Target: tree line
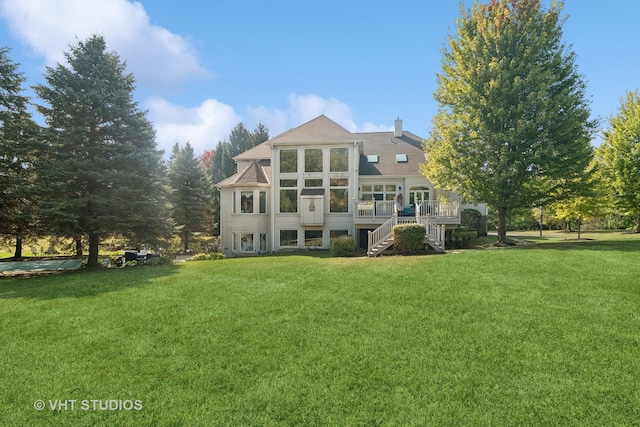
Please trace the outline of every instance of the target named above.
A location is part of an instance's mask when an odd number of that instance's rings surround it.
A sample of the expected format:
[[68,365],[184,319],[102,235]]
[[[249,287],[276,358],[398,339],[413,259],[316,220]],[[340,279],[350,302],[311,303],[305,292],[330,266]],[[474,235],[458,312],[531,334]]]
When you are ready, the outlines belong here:
[[8,48],[0,48],[0,235],[11,238],[15,244],[14,257],[21,258],[23,241],[41,236],[73,238],[76,243],[76,255],[83,256],[83,247],[88,243],[88,266],[97,266],[99,243],[109,236],[120,236],[132,242],[158,245],[173,235],[179,235],[186,250],[193,231],[216,232],[219,202],[212,185],[236,172],[232,156],[268,139],[268,130],[261,124],[250,133],[241,122],[233,129],[229,141],[219,141],[215,149],[197,159],[188,141],[183,147],[176,143],[167,164],[163,160],[163,152],[158,150],[153,125],[133,99],[135,85],[134,76],[125,72],[126,65],[115,52],[109,52],[102,36],[94,36],[73,46],[65,54],[66,63],[46,68],[44,82],[32,87],[42,103],[35,104],[35,109],[44,119],[44,126],[38,125],[30,111],[31,101],[24,93],[25,77],[10,58]]

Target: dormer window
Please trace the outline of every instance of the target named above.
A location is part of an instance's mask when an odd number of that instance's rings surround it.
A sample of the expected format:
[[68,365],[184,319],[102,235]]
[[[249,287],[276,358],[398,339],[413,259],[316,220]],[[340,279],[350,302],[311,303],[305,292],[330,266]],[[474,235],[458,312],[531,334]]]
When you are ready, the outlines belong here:
[[370,163],[378,163],[379,159],[379,156],[376,154],[370,154],[372,155],[367,155],[367,162]]
[[396,154],[396,162],[400,163],[404,163],[408,162],[408,159],[407,154]]

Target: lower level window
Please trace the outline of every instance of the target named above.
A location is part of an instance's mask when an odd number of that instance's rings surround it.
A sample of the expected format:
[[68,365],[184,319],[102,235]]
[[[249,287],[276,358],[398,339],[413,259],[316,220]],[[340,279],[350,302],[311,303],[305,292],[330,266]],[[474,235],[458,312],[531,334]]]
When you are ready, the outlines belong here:
[[252,233],[244,233],[242,234],[241,235],[241,251],[244,252],[254,252],[254,237]]
[[259,238],[259,251],[262,252],[266,252],[267,250],[267,234],[265,233],[260,233]]
[[280,247],[298,247],[298,230],[280,230]]
[[305,230],[305,247],[323,247],[323,230]]
[[350,231],[346,230],[330,230],[330,238],[332,239],[337,238],[343,235],[348,235]]

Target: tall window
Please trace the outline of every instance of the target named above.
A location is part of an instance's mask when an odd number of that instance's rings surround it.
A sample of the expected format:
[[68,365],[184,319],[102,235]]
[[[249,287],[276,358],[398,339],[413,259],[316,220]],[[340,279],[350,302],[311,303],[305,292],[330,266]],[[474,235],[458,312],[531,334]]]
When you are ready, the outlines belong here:
[[241,213],[253,213],[254,211],[253,198],[253,191],[241,191]]
[[236,214],[236,191],[233,191],[232,194],[232,213],[235,214]]
[[310,172],[323,172],[323,153],[322,149],[304,149],[305,157],[305,172],[309,173]]
[[297,213],[297,203],[298,199],[297,180],[293,179],[280,180],[280,203],[279,205],[281,213]]
[[265,214],[266,212],[266,204],[267,206],[266,197],[266,192],[264,191],[260,191],[259,194],[259,211],[261,214]]
[[332,178],[330,181],[330,188],[329,192],[330,202],[330,207],[329,211],[333,213],[345,213],[349,212],[349,200],[348,179],[344,178]]
[[348,172],[348,148],[330,148],[330,172]]
[[259,251],[262,252],[266,252],[267,250],[267,234],[265,233],[260,233],[259,236]]
[[285,150],[280,150],[280,173],[297,173],[298,168],[297,167],[298,157],[297,159],[298,151],[295,149],[289,149]]

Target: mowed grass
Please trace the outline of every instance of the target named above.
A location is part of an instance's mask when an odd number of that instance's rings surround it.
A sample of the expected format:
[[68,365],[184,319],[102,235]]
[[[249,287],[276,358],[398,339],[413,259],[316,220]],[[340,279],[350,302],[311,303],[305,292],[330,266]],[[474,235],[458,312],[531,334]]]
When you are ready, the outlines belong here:
[[[346,259],[306,256],[284,256],[187,263],[170,267],[149,267],[0,281],[0,425],[139,425],[146,426],[243,425],[488,425],[637,425],[640,415],[640,236],[602,235],[600,239],[578,242],[562,241],[505,249],[469,250],[434,256]],[[81,400],[141,400],[141,410],[83,410]],[[51,410],[55,400],[77,400],[74,410]],[[44,400],[45,410],[34,409],[35,400]]]

